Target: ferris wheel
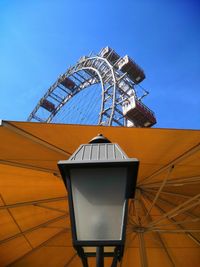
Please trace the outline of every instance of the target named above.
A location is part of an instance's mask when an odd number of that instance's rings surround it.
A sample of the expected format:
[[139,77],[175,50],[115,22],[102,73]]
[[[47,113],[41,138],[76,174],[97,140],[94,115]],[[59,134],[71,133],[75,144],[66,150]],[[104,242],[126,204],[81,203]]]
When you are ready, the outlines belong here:
[[[51,86],[40,100],[29,116],[27,121],[34,121],[52,123],[56,123],[89,124],[111,126],[146,127],[151,127],[157,122],[154,113],[142,102],[142,98],[149,93],[138,85],[143,81],[145,77],[144,71],[128,56],[120,57],[111,47],[106,47],[101,50],[99,54],[93,54],[81,57],[75,65],[71,67],[63,74],[59,76],[55,83]],[[142,92],[140,96],[137,91],[138,87]]]

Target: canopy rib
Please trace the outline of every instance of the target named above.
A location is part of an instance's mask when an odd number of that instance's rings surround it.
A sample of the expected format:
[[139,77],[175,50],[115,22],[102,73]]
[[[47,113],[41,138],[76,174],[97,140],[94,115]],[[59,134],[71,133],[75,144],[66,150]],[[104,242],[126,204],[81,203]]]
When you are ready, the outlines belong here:
[[22,206],[33,205],[41,203],[58,202],[56,201],[60,202],[59,201],[67,200],[67,196],[63,196],[61,197],[51,198],[45,199],[41,199],[34,201],[21,202],[13,204],[4,204],[4,206],[0,206],[0,210],[1,209],[13,208]]
[[169,178],[171,174],[173,169],[174,169],[174,165],[172,165],[170,169],[169,167],[169,170],[166,176],[163,180],[158,191],[157,192],[148,210],[144,219],[144,223],[145,222],[153,207],[154,207],[157,200],[163,189],[166,184],[166,183]]
[[[170,192],[162,190],[161,194],[171,195],[172,196],[185,198],[189,199],[191,196],[178,193]],[[145,189],[141,187],[141,190],[145,192],[151,191],[156,193],[158,191],[155,189],[149,188],[145,188]]]
[[140,232],[142,233],[139,232],[138,234],[139,246],[140,255],[141,267],[148,267],[148,263],[146,251],[144,236],[144,233]]
[[14,264],[21,261],[22,259],[31,254],[36,250],[42,247],[43,247],[49,242],[61,234],[66,232],[66,229],[63,229],[57,233],[49,238],[39,245],[35,247],[31,250],[26,253],[22,256],[15,260],[6,266],[10,267]]
[[[184,233],[191,239],[199,246],[200,246],[200,240],[198,239],[192,234],[188,232]],[[165,212],[158,204],[157,202],[156,206],[160,212],[161,212],[164,216]],[[147,194],[143,194],[143,198],[144,197],[149,201],[151,202],[151,200]],[[178,222],[173,218],[167,218],[168,220],[174,222]],[[180,229],[186,229],[181,225],[177,224],[177,227]]]
[[[200,183],[200,176],[195,176],[191,177],[177,178],[172,180],[168,180],[166,183],[167,186],[171,186],[175,185],[174,186],[190,184],[196,183]],[[161,182],[155,182],[153,183],[142,184],[141,183],[140,188],[159,187],[163,183]]]
[[45,206],[41,204],[34,204],[34,206],[35,206],[46,209],[55,211],[63,213],[66,213],[66,210],[63,210],[56,208]]
[[[167,205],[172,207],[175,208],[177,207],[177,205],[160,197],[159,196],[159,201],[165,204],[167,204]],[[182,213],[186,215],[187,216],[194,218],[199,218],[198,216],[188,211],[183,211]],[[148,192],[145,192],[145,195],[150,194],[153,199],[152,193]],[[177,212],[176,215],[178,215]],[[198,203],[197,204],[198,206]]]
[[135,208],[136,222],[138,226],[141,226],[141,219],[139,215],[140,208],[139,205],[139,200],[141,196],[139,195],[141,194],[139,189],[137,187],[135,194],[134,206]]
[[165,233],[182,233],[180,234],[190,232],[199,233],[200,233],[200,230],[196,229],[197,230],[193,229],[179,229],[175,230],[171,229],[161,229],[157,228],[159,229],[153,228],[155,229],[151,229],[151,231]]
[[22,163],[8,160],[4,160],[0,159],[0,164],[1,164],[17,167],[21,168],[30,169],[35,171],[46,172],[56,174],[56,176],[60,177],[60,175],[58,171],[56,170],[44,168],[32,165]]
[[134,213],[134,200],[132,200],[128,203],[130,203],[128,210],[128,223],[132,224],[130,225],[132,226],[133,225],[137,225],[136,221],[133,219]]
[[[188,200],[182,203],[171,210],[163,215],[163,217],[158,219],[154,221],[147,226],[150,227],[154,226],[158,224],[162,221],[167,218],[171,218],[174,217],[184,211],[191,208],[192,207],[197,206],[200,202],[200,200],[197,201],[197,200],[200,196],[200,194],[196,195]],[[192,201],[194,201],[196,202],[189,205]]]
[[55,152],[62,154],[66,156],[66,155],[71,156],[72,153],[64,150],[54,145],[49,143],[50,142],[45,141],[42,139],[26,131],[19,128],[11,123],[12,122],[3,121],[3,126],[7,128],[13,132],[17,134],[26,138],[27,138],[33,142],[43,146]]
[[67,217],[69,215],[67,214],[65,215],[63,215],[47,221],[47,222],[40,224],[34,227],[28,229],[24,231],[14,235],[8,238],[4,239],[0,241],[0,245],[4,243],[14,239],[21,236],[34,231],[40,228],[44,227],[48,227],[48,224],[50,224],[58,221]]
[[[165,252],[170,263],[172,267],[173,267],[177,266],[175,265],[175,261],[171,253],[167,247],[166,243],[163,237],[161,237],[161,236],[157,231],[155,234],[158,240],[164,249]],[[150,223],[154,221],[153,220],[150,214],[149,214],[144,202],[144,200],[145,199],[141,198],[141,203],[144,210],[147,215],[148,213],[147,218],[148,219]]]
[[173,167],[172,166],[177,164],[186,158],[192,155],[198,151],[199,151],[200,147],[200,143],[197,144],[190,149],[186,151],[167,164],[159,169],[149,176],[148,176],[140,181],[138,185],[139,186],[143,185],[142,184],[150,179],[151,179],[161,173],[169,168]]
[[64,266],[64,267],[68,267],[77,255],[77,253],[74,253],[74,254],[67,262]]
[[[9,208],[7,210],[10,216],[17,227],[20,233],[24,238],[31,249],[33,248],[32,245],[28,239],[23,232],[20,226],[15,218]],[[4,199],[0,193],[0,198],[4,204],[5,206],[5,202]]]
[[[187,223],[191,223],[200,221],[200,218],[196,218],[196,219],[187,220],[187,219],[182,221],[176,222],[173,223],[172,221],[170,224],[159,224],[159,227],[163,227],[175,225],[181,225]],[[151,227],[150,230],[155,228],[155,229],[158,227]]]

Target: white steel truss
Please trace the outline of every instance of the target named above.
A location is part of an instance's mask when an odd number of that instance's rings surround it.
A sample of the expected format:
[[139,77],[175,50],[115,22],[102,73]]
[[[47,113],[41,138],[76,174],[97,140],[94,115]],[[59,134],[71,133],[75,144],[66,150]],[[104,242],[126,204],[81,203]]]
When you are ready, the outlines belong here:
[[[135,89],[136,84],[130,78],[127,74],[119,70],[116,66],[119,61],[123,60],[119,55],[118,61],[112,62],[108,59],[115,51],[111,50],[107,56],[102,56],[101,52],[97,55],[81,57],[78,62],[57,79],[55,83],[51,86],[40,100],[29,116],[27,121],[34,121],[50,123],[59,111],[78,93],[86,88],[96,84],[100,84],[102,89],[101,98],[101,106],[98,120],[95,124],[110,126],[110,125],[123,126],[127,126],[127,120],[124,116],[122,106],[132,95],[136,98],[146,111],[154,117],[153,112],[140,101],[147,93],[143,88],[144,95],[138,98]],[[72,90],[63,85],[63,79],[69,79],[74,85]],[[44,110],[44,101],[53,105],[46,113],[41,115],[41,110]],[[147,128],[151,126],[143,126]]]

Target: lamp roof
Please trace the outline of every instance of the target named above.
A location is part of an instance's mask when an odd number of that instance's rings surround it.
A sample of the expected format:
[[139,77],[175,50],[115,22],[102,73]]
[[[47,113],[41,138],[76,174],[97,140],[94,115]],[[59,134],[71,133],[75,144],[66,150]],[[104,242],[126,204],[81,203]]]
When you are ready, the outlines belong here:
[[104,136],[102,134],[98,134],[97,136],[90,140],[92,141],[89,142],[90,144],[95,143],[111,143],[110,140],[109,140]]
[[69,161],[102,161],[124,160],[128,159],[128,158],[124,151],[120,148],[118,144],[114,143],[109,143],[111,142],[107,139],[110,142],[102,142],[104,138],[105,137],[99,139],[102,141],[96,143],[97,139],[94,138],[89,144],[84,144],[79,147],[72,155],[69,159]]

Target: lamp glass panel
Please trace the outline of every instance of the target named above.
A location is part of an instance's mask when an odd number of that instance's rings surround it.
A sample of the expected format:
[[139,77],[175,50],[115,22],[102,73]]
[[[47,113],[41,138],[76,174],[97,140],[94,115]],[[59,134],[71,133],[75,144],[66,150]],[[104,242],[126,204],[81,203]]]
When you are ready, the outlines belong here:
[[85,168],[71,169],[71,175],[72,192],[74,209],[77,240],[84,241],[113,240],[121,240],[125,206],[126,174],[126,168],[122,167],[112,167],[108,168]]
[[[96,253],[97,247],[93,246],[94,247],[83,247],[85,253]],[[104,253],[114,253],[115,247],[111,246],[105,246],[104,249]]]

